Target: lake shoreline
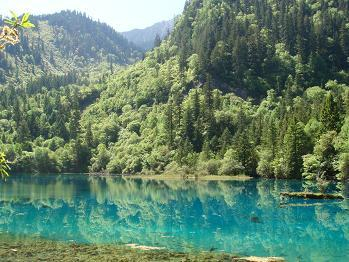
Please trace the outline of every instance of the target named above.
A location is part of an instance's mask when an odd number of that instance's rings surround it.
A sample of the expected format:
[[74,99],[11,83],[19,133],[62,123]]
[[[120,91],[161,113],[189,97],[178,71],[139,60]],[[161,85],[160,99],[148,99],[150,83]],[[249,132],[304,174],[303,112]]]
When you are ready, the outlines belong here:
[[[153,175],[131,174],[121,174],[99,173],[51,173],[58,176],[63,175],[63,176],[68,175],[66,176],[73,175],[82,175],[96,177],[119,177],[127,179],[134,179],[157,180],[174,180],[187,181],[185,180],[194,181],[248,181],[257,178],[251,176],[243,175],[229,176],[209,175],[201,176],[197,176],[193,174],[185,175],[179,175],[165,174]],[[13,173],[12,176],[17,176],[26,175],[25,173]],[[39,176],[42,174],[34,174]]]
[[126,175],[121,176],[124,178],[131,179],[135,179],[156,180],[179,180],[200,181],[247,181],[253,179],[253,177],[241,175],[239,176],[223,176],[211,175],[205,176],[185,175],[186,176],[180,175],[171,175],[165,174],[163,175],[130,175],[124,176]]
[[[129,179],[135,179],[158,180],[178,180],[187,181],[185,180],[194,181],[247,181],[255,179],[269,180],[290,181],[307,181],[314,182],[314,180],[310,180],[299,178],[268,178],[257,176],[258,177],[253,176],[243,175],[226,176],[216,175],[197,175],[192,174],[186,175],[160,174],[154,174],[150,175],[146,174],[116,174],[100,172],[101,173],[32,173],[36,176],[52,174],[59,176],[61,175],[65,176],[66,175],[82,175],[96,177],[119,177]],[[349,180],[336,180],[338,179],[331,180],[327,180],[327,182],[337,183],[338,182],[346,182]],[[18,172],[20,173],[11,173],[9,177],[14,176],[26,175],[26,173]]]

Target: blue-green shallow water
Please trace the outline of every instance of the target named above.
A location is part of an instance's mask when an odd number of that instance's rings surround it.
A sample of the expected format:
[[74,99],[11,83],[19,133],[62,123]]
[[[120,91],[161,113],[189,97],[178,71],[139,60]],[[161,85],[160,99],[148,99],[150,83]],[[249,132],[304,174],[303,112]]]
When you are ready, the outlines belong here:
[[[141,245],[163,247],[175,251],[195,252],[200,251],[222,251],[240,255],[271,256],[283,256],[289,261],[349,261],[349,200],[341,201],[307,201],[306,204],[317,204],[312,206],[292,206],[280,207],[280,203],[279,192],[290,191],[317,190],[310,182],[265,180],[213,182],[193,181],[157,181],[125,179],[116,177],[90,177],[83,175],[17,175],[0,182],[0,233],[5,233],[22,236],[40,236],[51,240],[72,241],[79,243],[118,244],[136,243]],[[340,191],[347,197],[348,185],[331,185],[330,191]],[[294,201],[286,200],[290,204],[303,204],[303,200]]]

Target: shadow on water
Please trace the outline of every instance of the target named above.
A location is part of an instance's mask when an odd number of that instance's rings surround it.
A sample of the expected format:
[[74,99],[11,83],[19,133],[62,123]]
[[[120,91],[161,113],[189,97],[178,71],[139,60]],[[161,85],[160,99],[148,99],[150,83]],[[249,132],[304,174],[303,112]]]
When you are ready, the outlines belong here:
[[[224,252],[241,255],[270,256],[283,256],[291,261],[295,261],[300,257],[305,260],[323,260],[325,254],[330,258],[336,257],[337,261],[347,261],[349,257],[349,205],[348,201],[310,206],[287,206],[281,209],[279,192],[292,191],[317,190],[313,183],[298,181],[255,180],[245,181],[163,181],[132,179],[126,179],[119,177],[90,177],[83,175],[45,175],[41,176],[22,175],[12,177],[0,185],[0,232],[12,235],[38,236],[55,241],[73,242],[79,244],[134,244],[155,247],[160,247],[173,252]],[[332,192],[340,190],[348,197],[348,185],[333,184],[327,189]]]

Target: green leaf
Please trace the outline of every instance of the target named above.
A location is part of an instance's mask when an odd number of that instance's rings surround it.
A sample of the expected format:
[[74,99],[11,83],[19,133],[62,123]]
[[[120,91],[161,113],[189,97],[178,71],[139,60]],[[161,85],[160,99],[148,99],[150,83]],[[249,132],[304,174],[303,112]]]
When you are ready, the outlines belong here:
[[36,26],[32,23],[30,22],[26,22],[20,25],[24,28],[33,28]]
[[22,20],[21,24],[23,24],[27,22],[29,22],[29,18],[30,14],[29,13],[25,13],[22,18]]
[[17,20],[18,19],[18,15],[13,11],[10,11],[10,13],[11,13],[13,18]]
[[4,23],[14,26],[16,23],[14,21],[7,19],[6,20],[5,18]]

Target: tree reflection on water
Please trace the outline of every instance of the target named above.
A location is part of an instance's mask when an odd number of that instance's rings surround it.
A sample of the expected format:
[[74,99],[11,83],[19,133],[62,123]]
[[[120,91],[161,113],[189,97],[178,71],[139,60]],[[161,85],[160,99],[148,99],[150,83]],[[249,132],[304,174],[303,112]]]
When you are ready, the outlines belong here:
[[[327,201],[317,205],[280,207],[279,193],[285,191],[316,190],[316,186],[300,181],[255,180],[247,181],[188,181],[174,180],[164,181],[133,179],[127,179],[119,177],[89,177],[81,175],[58,175],[26,176],[13,177],[0,185],[0,232],[23,235],[37,235],[55,240],[71,240],[81,243],[134,243],[152,246],[159,246],[178,251],[222,250],[242,255],[275,256],[283,256],[290,259],[298,257],[313,259],[323,256],[325,251],[331,256],[339,256],[340,260],[348,257],[349,235],[349,206],[347,200],[340,202]],[[329,190],[342,190],[346,195],[347,189],[342,185],[334,185]]]

